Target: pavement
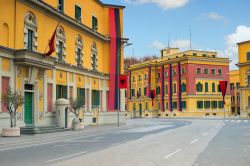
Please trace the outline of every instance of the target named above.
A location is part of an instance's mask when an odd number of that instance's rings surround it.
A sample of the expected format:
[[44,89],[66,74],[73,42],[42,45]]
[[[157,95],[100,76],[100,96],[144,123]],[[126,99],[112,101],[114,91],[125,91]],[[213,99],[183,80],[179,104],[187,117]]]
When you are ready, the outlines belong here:
[[240,119],[235,119],[136,119],[128,120],[126,125],[119,127],[110,125],[94,127],[87,127],[83,130],[78,132],[73,131],[69,131],[61,133],[53,133],[30,136],[26,135],[19,138],[14,138],[10,140],[6,138],[0,138],[0,166],[16,166],[38,166],[49,165],[56,166],[81,165],[94,166],[98,165],[107,166],[131,166],[135,165],[142,166],[164,166],[168,165],[175,166],[248,166],[250,162],[249,156],[250,152],[250,120]]

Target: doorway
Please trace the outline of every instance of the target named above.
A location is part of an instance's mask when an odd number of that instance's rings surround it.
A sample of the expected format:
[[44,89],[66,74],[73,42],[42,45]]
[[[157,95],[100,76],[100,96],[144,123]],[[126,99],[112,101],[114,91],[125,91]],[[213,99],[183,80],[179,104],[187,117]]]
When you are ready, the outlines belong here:
[[25,92],[25,109],[24,116],[24,120],[26,124],[33,124],[33,112],[32,114],[33,110],[32,112],[33,108],[33,93],[31,92]]

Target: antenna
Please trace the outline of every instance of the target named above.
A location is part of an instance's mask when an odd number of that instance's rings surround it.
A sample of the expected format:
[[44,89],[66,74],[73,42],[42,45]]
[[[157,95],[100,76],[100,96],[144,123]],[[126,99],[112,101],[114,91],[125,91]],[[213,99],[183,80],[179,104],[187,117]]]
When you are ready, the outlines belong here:
[[192,33],[191,28],[189,28],[190,40],[190,50],[192,50]]

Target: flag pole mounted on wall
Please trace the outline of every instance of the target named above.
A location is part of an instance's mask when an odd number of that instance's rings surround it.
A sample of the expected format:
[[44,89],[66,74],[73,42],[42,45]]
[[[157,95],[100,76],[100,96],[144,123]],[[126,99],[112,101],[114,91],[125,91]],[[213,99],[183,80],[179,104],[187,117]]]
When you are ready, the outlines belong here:
[[224,120],[225,118],[225,98],[227,87],[228,81],[219,81],[219,85],[222,93],[224,108]]

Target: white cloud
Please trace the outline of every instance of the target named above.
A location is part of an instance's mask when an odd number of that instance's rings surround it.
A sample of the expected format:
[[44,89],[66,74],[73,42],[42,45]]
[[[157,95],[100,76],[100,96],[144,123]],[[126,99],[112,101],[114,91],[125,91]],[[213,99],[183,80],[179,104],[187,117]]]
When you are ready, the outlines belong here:
[[238,63],[238,48],[237,43],[245,41],[250,40],[250,27],[243,25],[239,25],[236,29],[234,33],[230,34],[225,37],[226,45],[226,49],[223,51],[219,52],[219,54],[225,57],[229,57],[232,62],[230,63],[230,67],[231,69],[235,69],[238,68],[234,65]]
[[219,20],[224,19],[224,16],[221,15],[215,12],[210,12],[208,13],[204,13],[202,14],[203,16],[213,20]]
[[172,9],[181,7],[186,5],[189,1],[190,0],[123,0],[128,3],[140,5],[143,4],[150,4],[152,3],[157,5],[162,8],[166,10],[167,9]]
[[179,40],[171,41],[170,46],[173,47],[174,47],[178,48],[182,51],[190,49],[190,40],[184,39],[177,39]]
[[158,50],[165,49],[163,48],[167,47],[167,45],[157,40],[156,40],[152,43],[152,47]]

